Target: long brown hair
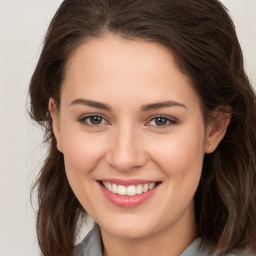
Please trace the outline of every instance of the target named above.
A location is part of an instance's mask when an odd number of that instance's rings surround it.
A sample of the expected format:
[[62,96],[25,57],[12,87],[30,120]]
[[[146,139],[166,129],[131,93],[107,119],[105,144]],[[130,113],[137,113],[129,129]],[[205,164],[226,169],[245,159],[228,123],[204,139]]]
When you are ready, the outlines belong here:
[[67,61],[78,46],[92,38],[98,38],[110,33],[126,39],[152,41],[163,45],[172,51],[182,72],[186,73],[190,77],[194,88],[200,99],[205,119],[210,116],[210,112],[219,106],[228,105],[232,108],[232,119],[224,138],[216,150],[211,154],[205,156],[201,180],[195,198],[196,223],[198,232],[202,239],[202,243],[212,245],[212,250],[220,255],[236,250],[249,249],[256,252],[256,123],[256,97],[245,73],[242,54],[233,23],[225,7],[217,0],[68,0],[64,0],[51,22],[45,38],[43,50],[31,80],[29,89],[30,99],[30,114],[33,119],[45,128],[45,140],[49,146],[49,152],[34,187],[37,188],[39,207],[37,217],[37,233],[42,255],[47,256],[63,256],[72,255],[77,229],[77,224],[81,216],[87,216],[85,212],[74,195],[67,181],[62,153],[57,150],[56,143],[52,130],[52,123],[48,109],[48,102],[50,97],[54,97],[59,107],[60,103],[61,86],[64,78]]

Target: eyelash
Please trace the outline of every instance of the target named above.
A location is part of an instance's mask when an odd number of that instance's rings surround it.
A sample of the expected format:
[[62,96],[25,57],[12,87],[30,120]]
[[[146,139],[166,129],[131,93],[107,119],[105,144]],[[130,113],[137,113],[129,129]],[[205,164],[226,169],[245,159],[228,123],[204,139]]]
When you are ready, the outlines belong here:
[[94,125],[96,124],[89,124],[87,120],[93,117],[98,117],[103,119],[101,120],[105,120],[105,119],[102,115],[96,114],[91,114],[84,116],[78,119],[78,123],[79,121],[80,123],[90,127],[90,128],[99,127],[101,125],[103,124]]
[[[172,125],[174,125],[178,123],[177,120],[171,118],[163,115],[158,115],[153,117],[146,123],[149,123],[153,121],[155,121],[155,123],[158,118],[161,119],[163,119],[168,123],[164,125],[152,125],[158,128],[156,129],[161,129],[166,128]],[[147,124],[146,124],[146,126],[151,126]]]
[[[89,126],[91,128],[97,128],[101,125],[106,125],[108,123],[102,115],[98,114],[88,114],[90,115],[83,116],[83,117],[78,119],[78,123],[79,122],[84,125]],[[174,119],[172,119],[166,116],[162,115],[158,115],[153,117],[147,122],[146,126],[151,126],[147,124],[157,119],[158,118],[164,119],[168,124],[162,125],[152,125],[158,129],[162,129],[171,126],[169,125],[174,125],[178,123],[178,121]],[[89,124],[87,120],[93,117],[100,118],[102,118],[102,120],[105,120],[106,124],[105,123],[103,124]]]

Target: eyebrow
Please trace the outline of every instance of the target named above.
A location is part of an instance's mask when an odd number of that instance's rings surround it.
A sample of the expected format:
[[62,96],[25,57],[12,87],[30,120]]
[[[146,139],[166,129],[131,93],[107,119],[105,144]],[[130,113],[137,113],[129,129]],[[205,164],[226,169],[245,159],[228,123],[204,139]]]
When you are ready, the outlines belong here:
[[[149,111],[151,110],[169,107],[182,107],[186,109],[188,108],[183,104],[175,101],[163,101],[165,102],[160,102],[144,105],[140,108],[140,111],[143,112]],[[107,104],[91,100],[83,99],[82,98],[78,98],[71,103],[70,106],[77,105],[83,105],[92,107],[104,110],[111,111],[112,111],[112,108],[108,105]]]
[[151,104],[143,105],[141,108],[141,112],[143,112],[156,109],[170,107],[182,107],[186,109],[188,108],[183,104],[175,101],[166,101],[164,102],[155,103]]
[[111,111],[112,110],[110,106],[106,104],[98,102],[92,100],[88,100],[80,98],[79,98],[75,100],[70,104],[70,106],[77,105],[83,105],[92,107],[100,109],[105,110]]

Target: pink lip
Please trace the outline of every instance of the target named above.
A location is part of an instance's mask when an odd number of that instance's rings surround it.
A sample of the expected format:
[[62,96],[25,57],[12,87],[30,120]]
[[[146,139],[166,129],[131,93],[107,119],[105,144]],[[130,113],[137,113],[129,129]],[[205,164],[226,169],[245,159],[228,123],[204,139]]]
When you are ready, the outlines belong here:
[[[128,208],[132,208],[140,205],[153,196],[153,195],[156,191],[158,189],[159,185],[148,191],[138,195],[130,196],[124,196],[113,193],[109,191],[103,186],[99,183],[98,183],[103,193],[109,201],[116,205],[120,207]],[[137,184],[141,184],[143,183],[139,183]],[[115,183],[118,184],[120,183]]]
[[114,183],[118,185],[122,185],[126,186],[133,185],[143,184],[150,183],[154,183],[158,181],[149,180],[133,179],[128,180],[114,179],[103,179],[100,181]]

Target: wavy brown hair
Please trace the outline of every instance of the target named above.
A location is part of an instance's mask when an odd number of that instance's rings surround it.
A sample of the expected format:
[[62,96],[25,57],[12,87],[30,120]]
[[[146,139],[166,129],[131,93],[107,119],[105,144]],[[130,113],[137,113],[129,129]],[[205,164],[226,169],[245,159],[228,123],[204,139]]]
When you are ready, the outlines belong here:
[[192,82],[194,89],[199,96],[206,121],[212,111],[220,106],[227,105],[231,106],[232,112],[232,119],[224,138],[216,150],[211,154],[205,156],[201,180],[195,198],[196,223],[198,234],[202,239],[202,243],[212,245],[212,251],[219,255],[223,255],[234,250],[249,250],[256,251],[256,128],[256,96],[245,73],[242,53],[236,34],[234,25],[225,7],[217,0],[81,0],[64,0],[51,22],[45,38],[43,49],[39,60],[31,80],[29,89],[30,105],[29,111],[32,119],[44,127],[45,131],[45,141],[49,146],[48,154],[34,187],[38,192],[39,209],[37,215],[37,232],[39,244],[43,256],[65,256],[72,255],[77,232],[78,222],[86,213],[72,192],[66,177],[63,156],[57,149],[52,129],[52,122],[48,109],[48,102],[50,97],[55,98],[58,107],[60,103],[61,86],[65,75],[67,61],[78,46],[93,38],[100,38],[107,34],[112,34],[128,40],[140,40],[156,42],[168,48],[174,54],[181,71],[189,76]]

